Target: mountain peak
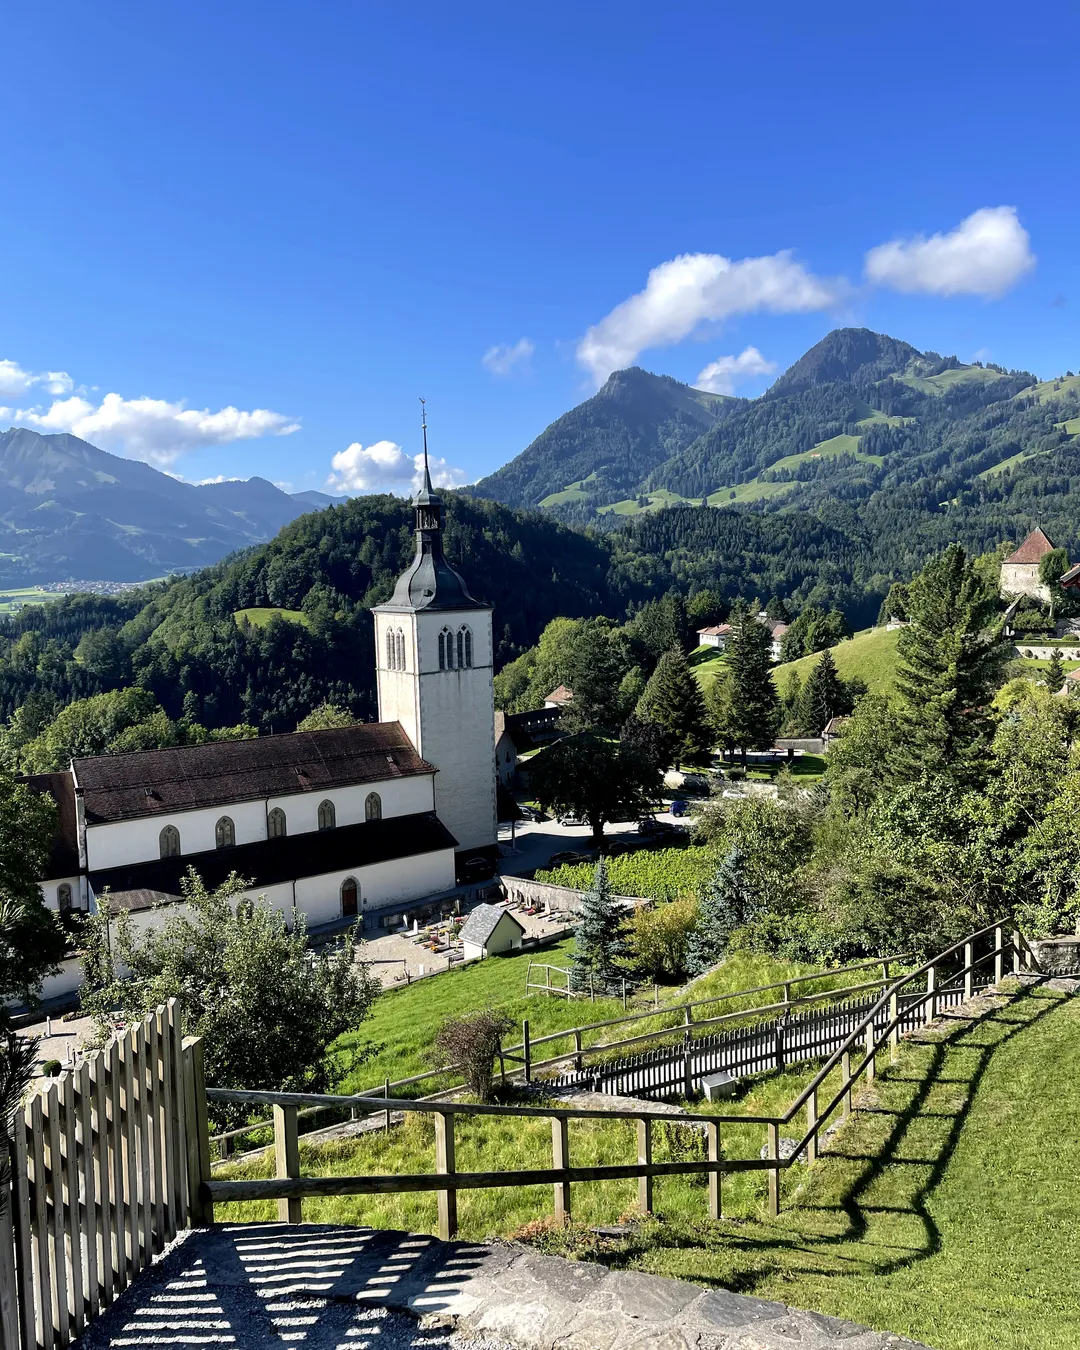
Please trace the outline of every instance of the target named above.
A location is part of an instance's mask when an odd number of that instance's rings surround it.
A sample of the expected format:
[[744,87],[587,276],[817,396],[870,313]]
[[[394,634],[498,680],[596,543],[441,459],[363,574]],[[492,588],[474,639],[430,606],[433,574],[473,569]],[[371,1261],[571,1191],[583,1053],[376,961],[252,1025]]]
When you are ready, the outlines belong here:
[[767,391],[766,397],[770,398],[788,394],[819,385],[862,378],[879,379],[905,371],[911,362],[923,360],[924,355],[908,343],[865,328],[840,328],[830,332],[792,365]]

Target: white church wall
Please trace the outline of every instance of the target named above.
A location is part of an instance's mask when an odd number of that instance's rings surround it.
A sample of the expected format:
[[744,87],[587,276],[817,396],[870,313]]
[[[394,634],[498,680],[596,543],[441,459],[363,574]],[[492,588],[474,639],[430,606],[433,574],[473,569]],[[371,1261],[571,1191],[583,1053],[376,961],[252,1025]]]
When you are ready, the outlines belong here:
[[415,899],[419,900],[453,887],[455,883],[454,850],[446,849],[383,863],[347,869],[317,877],[304,878],[296,882],[297,906],[304,911],[310,926],[332,922],[341,917],[341,885],[350,876],[358,882],[359,912],[364,913]]
[[47,880],[39,883],[42,890],[46,907],[55,911],[59,911],[59,888],[66,884],[70,889],[72,899],[71,908],[80,910],[87,908],[84,878],[76,875],[68,877]]
[[165,825],[174,825],[180,833],[181,856],[214,850],[216,846],[216,825],[224,815],[233,821],[237,846],[267,839],[267,815],[275,806],[285,811],[287,833],[298,834],[318,830],[318,806],[326,799],[334,801],[337,826],[361,823],[366,819],[366,799],[371,792],[379,793],[383,818],[434,810],[434,792],[431,775],[414,775],[408,777],[228,804],[218,807],[163,814],[159,816],[90,826],[86,829],[89,870],[96,871],[160,858],[160,834]]

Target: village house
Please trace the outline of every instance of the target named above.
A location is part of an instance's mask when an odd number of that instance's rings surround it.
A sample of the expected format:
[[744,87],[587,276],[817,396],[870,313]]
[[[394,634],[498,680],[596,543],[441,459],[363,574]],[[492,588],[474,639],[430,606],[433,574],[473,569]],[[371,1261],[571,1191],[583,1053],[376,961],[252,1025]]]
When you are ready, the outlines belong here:
[[[698,645],[712,647],[721,651],[725,651],[733,633],[732,625],[727,623],[697,629]],[[782,641],[790,626],[786,622],[770,618],[763,610],[755,618],[767,629],[771,635],[770,655],[774,663],[780,659]]]
[[468,961],[507,951],[521,949],[525,931],[523,926],[510,911],[498,905],[480,904],[473,909],[461,929],[460,935],[463,945],[463,960]]

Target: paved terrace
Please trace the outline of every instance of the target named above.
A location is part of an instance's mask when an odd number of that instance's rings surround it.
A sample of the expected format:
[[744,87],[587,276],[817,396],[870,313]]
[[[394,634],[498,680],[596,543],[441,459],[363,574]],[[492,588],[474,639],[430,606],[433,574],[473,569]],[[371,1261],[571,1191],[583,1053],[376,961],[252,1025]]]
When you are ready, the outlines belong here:
[[926,1350],[910,1341],[776,1303],[637,1272],[610,1271],[601,1265],[544,1256],[513,1242],[443,1243],[432,1237],[345,1226],[259,1224],[226,1226],[187,1233],[83,1336],[79,1350],[134,1350],[165,1345],[222,1345],[234,1350],[258,1350],[302,1344],[304,1350],[377,1350],[433,1344],[419,1328],[387,1314],[408,1314],[423,1325],[456,1329],[469,1345],[525,1350],[833,1350]]

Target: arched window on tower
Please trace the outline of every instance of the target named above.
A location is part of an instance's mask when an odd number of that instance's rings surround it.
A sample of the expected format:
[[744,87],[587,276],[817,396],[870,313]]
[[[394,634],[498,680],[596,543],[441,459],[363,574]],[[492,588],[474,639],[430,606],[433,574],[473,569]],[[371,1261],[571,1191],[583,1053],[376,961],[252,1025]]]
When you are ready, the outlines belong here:
[[405,671],[405,638],[402,630],[398,628],[395,639],[396,668],[401,671]]
[[453,636],[449,628],[444,628],[440,633],[438,638],[439,664],[440,670],[452,669],[454,665]]
[[382,819],[382,808],[381,799],[378,793],[372,792],[366,797],[365,811],[366,821],[377,821]]
[[179,830],[173,825],[166,825],[159,833],[159,849],[161,858],[180,857],[181,849]]
[[62,883],[57,888],[57,900],[58,908],[61,913],[69,912],[72,908],[73,902],[71,885],[67,883]]
[[224,816],[216,823],[215,838],[216,848],[220,849],[235,846],[235,830],[234,823],[231,818]]
[[386,659],[387,669],[392,670],[395,668],[395,644],[393,631],[388,629],[386,635]]
[[320,831],[334,829],[336,825],[336,812],[333,802],[328,799],[320,803],[318,810],[318,828]]
[[267,819],[267,832],[270,839],[286,837],[287,827],[285,812],[280,808],[274,808],[269,813]]
[[459,665],[468,668],[473,665],[473,649],[471,629],[467,626],[463,625],[458,635]]

